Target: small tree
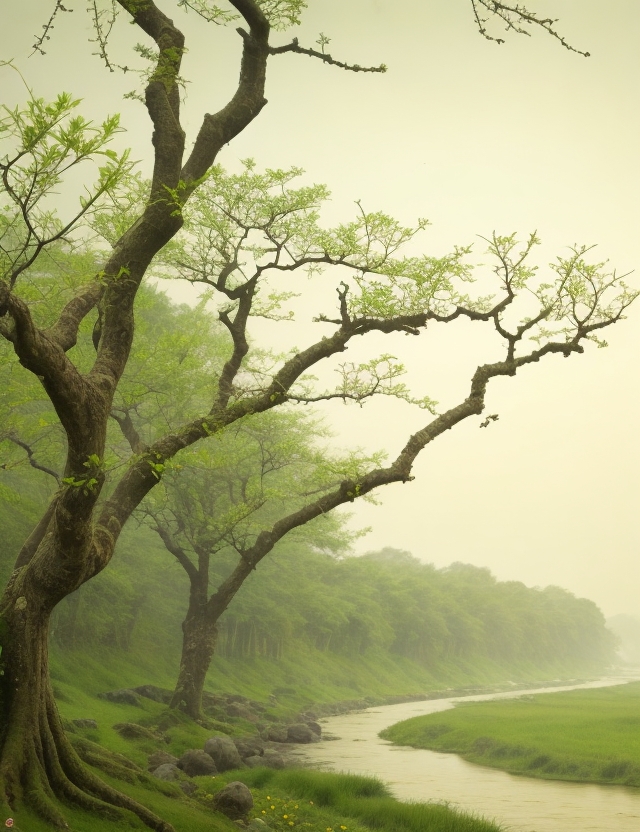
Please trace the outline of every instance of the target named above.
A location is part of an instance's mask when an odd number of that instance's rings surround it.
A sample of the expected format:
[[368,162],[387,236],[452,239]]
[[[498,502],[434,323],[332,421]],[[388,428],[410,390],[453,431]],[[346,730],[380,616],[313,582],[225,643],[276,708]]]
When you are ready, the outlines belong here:
[[[0,603],[2,675],[0,679],[0,799],[11,806],[26,800],[57,828],[65,825],[57,797],[105,814],[130,809],[153,829],[169,830],[171,826],[85,769],[65,736],[52,693],[48,673],[47,636],[50,614],[58,602],[107,567],[123,525],[159,480],[168,461],[198,441],[282,404],[335,398],[361,400],[381,391],[432,409],[429,399],[415,399],[397,379],[401,369],[388,355],[342,370],[338,390],[314,390],[305,375],[320,362],[344,352],[354,338],[372,333],[417,335],[428,324],[465,318],[489,325],[504,341],[502,360],[477,366],[467,395],[458,405],[429,419],[388,465],[355,471],[336,486],[261,531],[243,557],[255,566],[288,531],[385,484],[409,481],[415,458],[431,441],[464,419],[482,413],[488,381],[554,354],[583,353],[584,342],[620,319],[633,297],[613,274],[586,262],[584,248],[553,264],[549,278],[538,284],[528,259],[536,237],[520,248],[513,237],[495,237],[488,242],[495,261],[498,298],[473,300],[462,290],[471,273],[462,248],[443,258],[395,256],[417,229],[405,229],[384,215],[363,212],[353,223],[322,232],[312,216],[321,193],[291,192],[285,199],[300,199],[301,241],[290,251],[291,209],[264,217],[265,200],[258,192],[257,208],[230,217],[232,236],[226,244],[209,244],[201,258],[194,246],[199,234],[194,226],[182,245],[190,277],[204,281],[231,303],[219,314],[233,341],[208,410],[136,452],[112,489],[104,492],[107,436],[114,397],[129,358],[134,330],[134,302],[140,285],[151,264],[183,228],[187,203],[205,185],[219,187],[212,203],[220,217],[234,195],[223,190],[231,182],[212,169],[219,151],[256,118],[265,103],[264,89],[268,59],[287,53],[305,54],[346,69],[363,70],[338,61],[323,50],[305,49],[296,40],[274,47],[269,35],[296,22],[303,0],[231,0],[228,12],[201,0],[179,2],[213,23],[241,18],[242,60],[238,86],[227,106],[205,117],[188,158],[180,120],[180,73],[185,37],[152,0],[118,0],[116,5],[156,46],[142,51],[153,60],[146,80],[145,102],[153,127],[153,173],[149,192],[130,222],[124,220],[102,267],[76,295],[40,317],[22,293],[21,279],[56,241],[72,237],[73,230],[122,194],[118,189],[130,170],[128,158],[107,148],[119,125],[113,117],[97,128],[74,114],[77,103],[65,94],[49,105],[31,96],[26,107],[5,111],[0,130],[8,148],[0,160],[3,191],[0,219],[0,332],[24,370],[40,379],[68,440],[64,476],[43,516],[22,548]],[[323,265],[343,267],[353,275],[352,285],[338,287],[338,312],[321,318],[331,334],[277,363],[259,378],[244,375],[248,350],[247,323],[256,310],[259,286],[270,274]],[[59,221],[49,198],[69,169],[91,159],[101,162],[95,186],[84,194],[76,215]],[[521,8],[488,0],[471,0],[482,31],[481,7],[515,29],[534,23],[556,35],[552,25]],[[75,362],[73,352],[84,320],[97,310],[94,361],[86,368]],[[515,298],[529,285],[534,307],[514,324]],[[99,49],[107,60],[104,19],[97,15]],[[208,266],[204,274],[193,271],[201,260]],[[254,245],[253,232],[268,237]],[[249,258],[245,272],[239,253]]]

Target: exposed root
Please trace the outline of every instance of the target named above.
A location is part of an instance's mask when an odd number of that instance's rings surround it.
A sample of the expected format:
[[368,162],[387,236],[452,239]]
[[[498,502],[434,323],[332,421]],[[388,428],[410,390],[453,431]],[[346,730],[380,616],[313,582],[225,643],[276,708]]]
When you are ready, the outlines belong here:
[[136,784],[144,781],[144,776],[138,766],[122,755],[109,751],[101,746],[84,738],[74,737],[70,740],[76,752],[82,761],[112,776],[129,783]]

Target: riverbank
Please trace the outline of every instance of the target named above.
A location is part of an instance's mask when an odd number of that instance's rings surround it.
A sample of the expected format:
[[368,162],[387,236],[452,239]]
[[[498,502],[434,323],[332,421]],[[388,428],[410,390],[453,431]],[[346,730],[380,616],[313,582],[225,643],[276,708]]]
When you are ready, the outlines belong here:
[[476,703],[464,703],[447,712],[416,717],[396,724],[384,730],[379,736],[396,744],[456,754],[473,763],[538,778],[640,787],[640,681],[617,687],[528,695],[513,699]]

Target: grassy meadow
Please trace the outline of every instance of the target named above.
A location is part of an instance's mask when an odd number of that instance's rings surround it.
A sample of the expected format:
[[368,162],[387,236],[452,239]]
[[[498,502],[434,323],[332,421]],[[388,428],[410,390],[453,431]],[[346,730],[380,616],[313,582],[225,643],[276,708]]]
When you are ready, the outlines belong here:
[[476,703],[464,703],[449,711],[415,718],[398,723],[382,732],[381,736],[397,744],[460,754],[465,760],[519,774],[541,778],[614,784],[640,787],[640,681],[614,687],[524,696],[513,699]]

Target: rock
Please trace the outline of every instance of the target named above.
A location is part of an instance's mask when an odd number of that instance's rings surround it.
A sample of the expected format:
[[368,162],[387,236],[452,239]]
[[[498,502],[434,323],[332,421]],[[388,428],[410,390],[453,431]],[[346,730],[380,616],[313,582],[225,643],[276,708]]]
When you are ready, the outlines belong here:
[[73,722],[74,725],[80,728],[97,729],[98,727],[97,721],[93,719],[74,719]]
[[216,736],[207,740],[204,747],[204,751],[211,756],[215,763],[216,767],[219,772],[227,771],[242,766],[242,759],[232,739],[226,736]]
[[288,726],[286,733],[286,741],[290,743],[310,743],[315,741],[319,738],[317,736],[306,723],[298,723]]
[[250,768],[254,768],[261,767],[265,766],[264,759],[266,759],[262,756],[256,756],[251,756],[244,758],[244,764]]
[[264,743],[257,737],[244,737],[240,738],[235,738],[233,741],[241,758],[244,758],[252,756],[261,756],[264,752]]
[[233,820],[245,818],[254,805],[252,795],[248,787],[244,784],[238,781],[233,781],[221,789],[218,793],[214,795],[213,802],[214,808]]
[[133,692],[151,700],[165,704],[169,704],[173,694],[171,691],[152,685],[143,685],[132,689]]
[[186,778],[183,772],[175,765],[167,763],[160,766],[150,773],[152,777],[168,782],[175,782],[185,794],[190,795],[194,793],[198,787],[196,783]]
[[179,780],[181,772],[176,765],[170,763],[166,763],[161,765],[153,771],[151,773],[153,777],[165,781],[173,782]]
[[285,761],[283,756],[278,752],[270,750],[266,750],[263,756],[258,759],[262,760],[262,765],[272,769],[285,769]]
[[159,767],[166,764],[170,764],[176,766],[179,759],[165,751],[156,751],[148,757],[148,771],[154,771]]
[[121,704],[140,705],[140,697],[131,689],[123,689],[121,690],[110,691],[98,694],[98,697],[114,703]]
[[177,766],[189,776],[194,776],[216,774],[217,770],[216,766],[210,755],[201,750],[192,749],[185,752],[178,760]]
[[282,727],[275,726],[271,726],[267,731],[266,738],[268,741],[284,743],[288,742],[288,732],[286,728]]
[[270,828],[266,823],[266,822],[259,818],[253,818],[246,827],[249,832],[267,832]]
[[142,726],[135,723],[119,723],[112,726],[124,739],[150,739],[156,741],[158,740],[158,736],[152,731]]
[[310,720],[306,720],[306,724],[317,737],[321,737],[322,733],[322,729],[319,723],[315,721]]

